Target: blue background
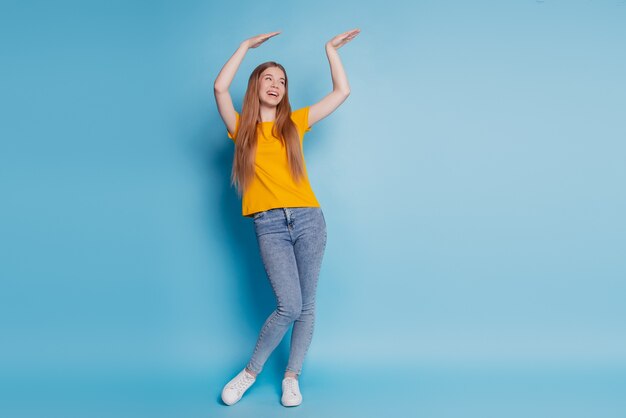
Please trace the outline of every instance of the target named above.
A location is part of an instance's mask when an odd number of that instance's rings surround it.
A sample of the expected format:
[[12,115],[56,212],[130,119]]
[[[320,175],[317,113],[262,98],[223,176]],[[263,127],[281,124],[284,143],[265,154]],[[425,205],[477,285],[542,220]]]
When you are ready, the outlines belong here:
[[[100,416],[279,416],[378,416],[391,413],[433,417],[572,416],[623,417],[626,413],[626,254],[626,53],[626,2],[619,0],[575,1],[317,1],[313,2],[1,1],[0,6],[0,331],[0,412],[25,415]],[[274,307],[250,219],[241,217],[241,203],[229,182],[234,148],[215,106],[212,85],[220,69],[244,38],[280,29],[283,33],[248,53],[230,89],[239,111],[250,72],[261,62],[275,59],[287,68],[293,109],[315,103],[333,89],[323,43],[337,34],[357,27],[362,34],[339,50],[353,93],[336,112],[314,126],[304,139],[308,173],[328,224],[328,242],[319,284],[316,332],[300,379],[305,403],[290,412],[279,406],[280,381],[288,352],[288,336],[274,353],[256,384],[234,408],[219,404],[220,389],[247,362],[262,323]]]

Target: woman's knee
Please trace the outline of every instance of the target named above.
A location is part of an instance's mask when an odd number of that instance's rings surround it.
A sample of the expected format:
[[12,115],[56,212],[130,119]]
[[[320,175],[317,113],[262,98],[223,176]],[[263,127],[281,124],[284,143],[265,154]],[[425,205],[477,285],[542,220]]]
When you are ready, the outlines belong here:
[[281,304],[278,308],[278,313],[282,316],[286,318],[290,321],[294,321],[299,318],[302,312],[303,308],[301,301],[295,300],[288,303]]

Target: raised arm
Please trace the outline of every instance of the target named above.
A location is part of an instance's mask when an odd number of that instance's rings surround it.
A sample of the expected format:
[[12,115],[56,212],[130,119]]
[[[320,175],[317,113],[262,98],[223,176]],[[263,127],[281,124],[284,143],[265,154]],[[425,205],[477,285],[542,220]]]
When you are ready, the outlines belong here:
[[309,110],[308,123],[310,127],[317,122],[330,114],[342,104],[350,94],[350,86],[337,50],[355,37],[360,33],[360,29],[355,29],[338,35],[326,43],[325,47],[331,70],[331,74],[333,85],[333,90],[320,101],[312,105]]
[[236,113],[229,90],[229,88],[242,61],[249,48],[256,48],[268,39],[280,33],[281,32],[272,32],[270,33],[258,35],[242,42],[239,47],[223,67],[217,77],[214,83],[214,93],[219,113],[229,132],[234,135],[236,128]]

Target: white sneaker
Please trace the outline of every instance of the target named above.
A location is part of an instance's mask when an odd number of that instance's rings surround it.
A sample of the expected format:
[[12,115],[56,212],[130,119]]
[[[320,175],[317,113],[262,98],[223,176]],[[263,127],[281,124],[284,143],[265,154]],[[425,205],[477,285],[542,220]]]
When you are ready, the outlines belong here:
[[223,402],[227,405],[232,405],[239,401],[242,397],[246,390],[255,382],[256,378],[244,369],[240,372],[231,380],[227,383],[223,389],[222,394],[222,398]]
[[283,379],[282,384],[282,390],[283,392],[281,400],[282,405],[287,406],[297,406],[301,404],[302,400],[302,396],[300,392],[299,387],[298,380],[292,377],[288,377]]

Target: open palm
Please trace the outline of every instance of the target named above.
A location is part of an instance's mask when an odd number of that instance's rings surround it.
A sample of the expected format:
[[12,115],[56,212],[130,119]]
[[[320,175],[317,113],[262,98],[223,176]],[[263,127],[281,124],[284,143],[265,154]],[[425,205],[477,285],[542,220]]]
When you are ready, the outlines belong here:
[[251,38],[247,39],[249,49],[250,48],[255,48],[257,47],[270,38],[279,34],[281,32],[277,31],[279,32],[274,32],[258,35]]
[[336,49],[337,49],[344,45],[353,39],[360,33],[360,29],[354,29],[343,33],[336,36],[327,43]]

